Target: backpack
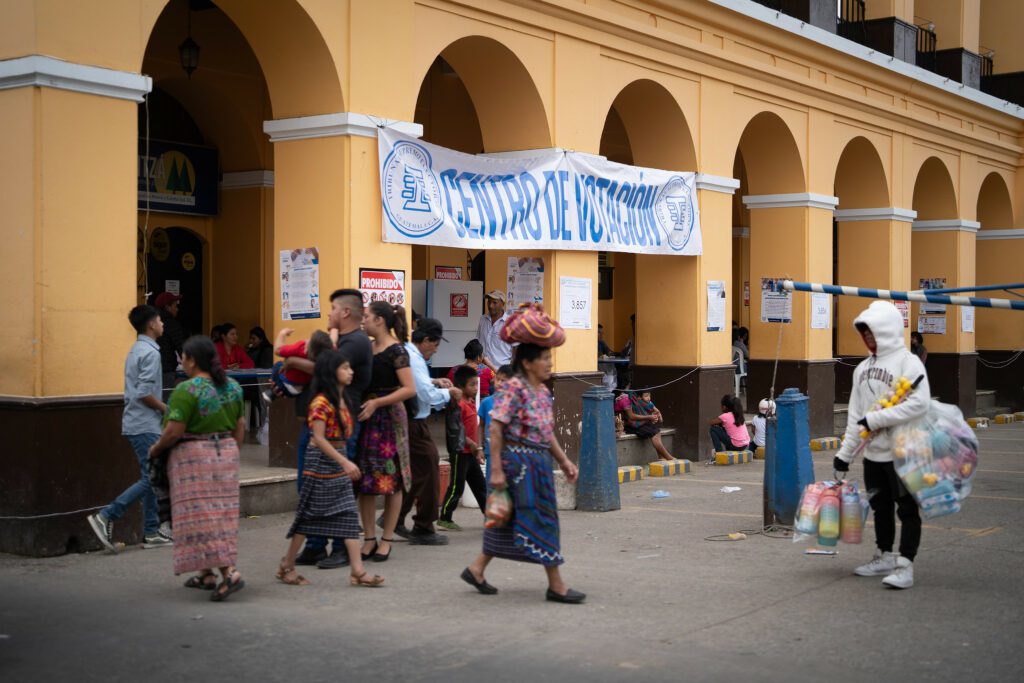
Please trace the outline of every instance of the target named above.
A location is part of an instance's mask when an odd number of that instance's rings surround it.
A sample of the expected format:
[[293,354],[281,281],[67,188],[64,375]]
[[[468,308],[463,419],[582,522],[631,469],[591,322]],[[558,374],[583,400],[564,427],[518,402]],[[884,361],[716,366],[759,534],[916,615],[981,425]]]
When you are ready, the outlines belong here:
[[449,455],[463,452],[465,445],[465,436],[460,407],[456,401],[449,401],[446,407],[445,412],[446,444]]

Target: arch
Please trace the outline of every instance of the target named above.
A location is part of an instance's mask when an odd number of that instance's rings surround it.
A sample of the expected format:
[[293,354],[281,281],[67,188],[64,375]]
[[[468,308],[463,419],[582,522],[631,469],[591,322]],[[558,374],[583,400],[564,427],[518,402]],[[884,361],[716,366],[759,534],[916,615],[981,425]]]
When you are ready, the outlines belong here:
[[866,137],[858,136],[848,142],[839,158],[834,178],[834,191],[839,200],[838,209],[887,207],[891,205],[890,193],[885,169],[876,147]]
[[663,85],[648,79],[639,79],[630,83],[618,93],[608,110],[600,143],[600,152],[611,160],[641,166],[675,171],[696,170],[697,160],[691,133],[683,111],[673,96]]
[[513,51],[495,39],[478,35],[462,37],[447,45],[440,53],[443,63],[433,62],[421,78],[420,101],[425,87],[430,82],[431,70],[439,68],[460,79],[468,96],[479,125],[483,151],[492,152],[544,148],[552,146],[551,133],[544,104],[532,76],[523,63]]
[[786,122],[775,113],[766,111],[757,114],[745,126],[737,147],[746,171],[750,194],[756,195],[806,192],[806,182],[802,158],[794,136]]
[[1011,229],[1015,226],[1011,197],[1007,185],[1001,174],[993,171],[986,176],[979,191],[977,205],[977,219],[980,223],[980,230],[997,229]]
[[930,220],[945,220],[959,217],[956,198],[956,193],[952,178],[946,166],[940,158],[933,156],[925,160],[920,169],[915,180],[912,207],[917,213],[917,220],[921,221]]
[[[342,88],[335,62],[327,42],[317,26],[298,0],[277,0],[272,3],[258,3],[247,0],[218,0],[216,6],[242,34],[258,60],[267,84],[273,118],[287,118],[345,111]],[[200,70],[204,68],[202,61],[202,45],[216,43],[224,27],[208,20],[219,13],[201,10],[192,13],[192,36],[200,46]],[[171,21],[180,26],[184,36],[189,4],[186,0],[168,0],[150,30],[147,45],[153,40],[153,32],[162,21]]]

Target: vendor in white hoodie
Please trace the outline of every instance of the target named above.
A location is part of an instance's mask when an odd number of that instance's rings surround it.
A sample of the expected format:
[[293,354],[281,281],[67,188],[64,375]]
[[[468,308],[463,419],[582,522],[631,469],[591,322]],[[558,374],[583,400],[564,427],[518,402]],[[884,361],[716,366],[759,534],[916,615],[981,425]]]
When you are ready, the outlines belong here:
[[[921,520],[916,502],[900,481],[893,464],[892,448],[888,428],[921,417],[927,413],[930,401],[930,391],[925,369],[919,358],[907,349],[903,337],[903,317],[891,302],[875,301],[855,319],[854,324],[871,353],[854,371],[845,439],[833,462],[837,472],[847,472],[861,439],[859,435],[863,427],[874,434],[864,450],[864,478],[874,516],[877,551],[872,561],[856,568],[855,573],[860,576],[884,576],[883,585],[893,588],[910,588],[913,584],[913,562],[920,543]],[[902,402],[892,407],[868,412],[902,376],[913,382],[922,377],[916,389]],[[898,555],[892,552],[895,535],[895,509],[898,513],[902,526]]]

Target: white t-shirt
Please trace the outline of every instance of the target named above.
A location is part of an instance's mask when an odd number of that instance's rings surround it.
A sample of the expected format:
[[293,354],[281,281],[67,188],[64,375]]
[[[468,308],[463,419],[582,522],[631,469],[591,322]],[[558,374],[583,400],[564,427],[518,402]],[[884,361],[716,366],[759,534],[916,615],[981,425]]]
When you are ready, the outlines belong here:
[[499,333],[509,316],[507,311],[496,321],[492,321],[490,315],[483,315],[478,324],[477,336],[483,347],[484,356],[497,366],[510,364],[512,356],[512,346],[500,339]]
[[752,420],[752,424],[754,428],[753,442],[756,446],[761,447],[765,446],[766,424],[766,418],[758,414]]

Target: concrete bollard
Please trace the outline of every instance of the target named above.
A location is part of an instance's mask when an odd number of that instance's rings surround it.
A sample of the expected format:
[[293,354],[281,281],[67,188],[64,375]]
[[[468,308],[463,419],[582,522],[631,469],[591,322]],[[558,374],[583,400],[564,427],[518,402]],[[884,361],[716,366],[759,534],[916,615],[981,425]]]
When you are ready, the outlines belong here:
[[620,509],[617,454],[613,410],[613,395],[602,387],[593,387],[582,395],[583,403],[582,430],[579,457],[579,476],[576,499],[577,509],[587,511],[608,511]]
[[787,525],[793,525],[802,490],[814,481],[813,464],[809,444],[808,397],[802,394],[795,388],[788,388],[776,400],[777,411],[775,419],[769,421],[766,436],[766,451],[764,480],[765,500],[765,524],[779,523]]

